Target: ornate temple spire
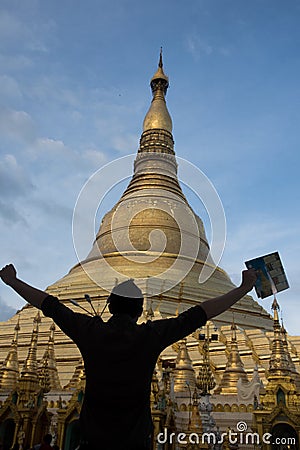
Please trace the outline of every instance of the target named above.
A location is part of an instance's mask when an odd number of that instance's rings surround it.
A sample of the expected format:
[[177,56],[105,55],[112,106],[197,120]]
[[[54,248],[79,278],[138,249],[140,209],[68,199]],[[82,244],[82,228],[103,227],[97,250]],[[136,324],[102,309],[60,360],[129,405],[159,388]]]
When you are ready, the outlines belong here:
[[300,394],[297,387],[296,374],[293,369],[293,364],[290,357],[287,346],[284,343],[284,336],[280,325],[278,312],[280,308],[275,297],[272,306],[274,313],[274,320],[273,324],[274,334],[273,340],[271,344],[271,354],[269,364],[269,370],[266,376],[267,378],[267,382],[264,392],[260,393],[260,399],[264,410],[273,410],[276,406],[280,408],[288,408],[289,412],[294,413],[298,413],[300,409]]
[[24,364],[23,368],[21,372],[21,378],[29,377],[37,381],[38,379],[37,368],[38,370],[37,355],[37,343],[38,339],[39,325],[41,321],[40,313],[39,310],[34,319],[34,327],[32,333],[32,335],[27,357]]
[[51,324],[49,338],[47,348],[44,354],[41,362],[41,366],[39,369],[39,375],[40,379],[48,380],[47,382],[49,385],[49,390],[62,390],[61,386],[56,365],[55,353],[54,346],[54,337],[55,327],[54,323]]
[[289,366],[292,374],[294,378],[296,386],[300,393],[300,374],[299,374],[293,361],[289,350],[287,336],[287,332],[284,326],[282,320],[281,328],[281,332],[283,340],[283,344],[284,350],[289,362]]
[[196,388],[193,394],[193,400],[190,417],[188,427],[188,431],[193,432],[199,434],[203,431],[201,417],[200,418],[199,407],[198,398]]
[[80,358],[80,359],[77,365],[76,365],[74,373],[69,383],[65,386],[64,385],[64,389],[77,389],[81,387],[85,384],[85,370],[84,363],[82,358]]
[[50,375],[48,366],[48,362],[49,358],[48,352],[46,349],[41,365],[38,370],[38,373],[39,383],[44,393],[46,393],[50,392],[51,388],[50,381]]
[[18,320],[16,325],[14,329],[14,336],[12,340],[10,349],[8,354],[0,370],[0,390],[13,390],[16,386],[19,376],[18,348],[18,336],[20,328],[19,322],[20,320],[20,316],[18,316]]
[[152,102],[150,107],[145,117],[143,125],[143,132],[150,130],[157,129],[165,130],[172,134],[172,121],[166,105],[165,97],[169,84],[168,78],[165,74],[163,68],[162,51],[161,49],[159,61],[158,68],[156,72],[152,78],[150,84],[153,96]]
[[210,393],[210,392],[216,385],[213,374],[211,368],[209,356],[209,343],[208,339],[206,339],[203,344],[202,350],[203,352],[203,362],[201,368],[200,366],[199,374],[197,378],[197,386],[201,394],[201,395],[205,395]]
[[[174,142],[172,134],[172,121],[167,108],[165,97],[169,84],[168,78],[163,71],[162,52],[161,52],[157,71],[152,78],[150,84],[153,96],[151,104],[143,123],[143,132],[140,139],[140,143],[137,157],[134,164],[134,176],[132,181],[124,194],[131,193],[133,189],[160,187],[175,193],[185,200],[177,179],[177,163],[175,157],[174,146]],[[155,179],[153,176],[154,172],[156,175]]]
[[41,320],[39,311],[34,319],[34,325],[27,357],[24,364],[17,386],[18,392],[19,393],[18,404],[23,408],[31,409],[36,408],[42,397],[45,385],[44,387],[41,387],[40,382],[38,375],[37,350],[37,346],[39,329],[39,325]]
[[174,383],[174,390],[175,394],[178,392],[191,392],[195,390],[196,384],[195,372],[192,363],[192,361],[189,355],[186,344],[186,340],[182,340],[179,345],[180,345],[176,362],[176,366],[173,371]]
[[279,320],[278,312],[280,307],[275,297],[272,305],[272,309],[274,312],[274,318],[273,325],[274,335],[271,347],[271,354],[269,366],[269,377],[274,375],[277,376],[291,375],[291,371],[290,362],[284,347],[282,332]]
[[237,384],[239,379],[243,381],[248,382],[248,378],[242,361],[239,353],[236,335],[236,330],[237,328],[233,320],[231,327],[231,340],[228,361],[220,384],[214,393],[219,394],[237,394]]

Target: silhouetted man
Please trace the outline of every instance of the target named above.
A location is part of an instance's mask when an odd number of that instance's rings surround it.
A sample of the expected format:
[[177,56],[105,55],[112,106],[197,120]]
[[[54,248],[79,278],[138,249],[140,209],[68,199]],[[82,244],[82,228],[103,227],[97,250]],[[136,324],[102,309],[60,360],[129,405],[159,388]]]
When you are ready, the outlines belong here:
[[256,275],[253,269],[243,271],[241,285],[222,296],[208,300],[199,305],[193,307],[174,318],[164,319],[140,324],[136,323],[143,310],[143,294],[131,279],[114,288],[108,299],[109,307],[112,316],[106,323],[98,316],[93,317],[74,312],[54,297],[50,296],[45,292],[32,287],[17,278],[14,266],[10,264],[0,271],[0,277],[27,301],[43,311],[44,315],[52,318],[56,323],[77,345],[84,359],[86,378],[85,396],[80,417],[82,436],[82,449],[97,450],[145,450],[150,448],[150,439],[152,428],[150,405],[150,394],[152,375],[158,356],[165,348],[188,335],[205,324],[207,320],[225,311],[252,289],[256,280]]

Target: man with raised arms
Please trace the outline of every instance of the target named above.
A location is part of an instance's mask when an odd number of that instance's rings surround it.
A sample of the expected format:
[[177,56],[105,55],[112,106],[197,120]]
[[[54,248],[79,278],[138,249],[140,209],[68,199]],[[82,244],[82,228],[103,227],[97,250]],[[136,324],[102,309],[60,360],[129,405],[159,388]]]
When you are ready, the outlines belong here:
[[29,303],[42,310],[45,316],[51,317],[64,333],[70,337],[78,347],[84,360],[86,376],[85,396],[80,416],[81,434],[80,450],[150,450],[152,427],[150,404],[150,394],[152,375],[159,354],[167,347],[195,331],[209,320],[227,310],[251,290],[256,282],[256,274],[254,269],[243,271],[241,285],[223,295],[205,301],[172,318],[137,324],[138,317],[143,313],[143,293],[131,279],[116,286],[112,291],[107,300],[112,317],[105,323],[98,315],[93,317],[73,311],[48,293],[35,288],[20,280],[13,265],[9,264],[0,271],[0,278]]

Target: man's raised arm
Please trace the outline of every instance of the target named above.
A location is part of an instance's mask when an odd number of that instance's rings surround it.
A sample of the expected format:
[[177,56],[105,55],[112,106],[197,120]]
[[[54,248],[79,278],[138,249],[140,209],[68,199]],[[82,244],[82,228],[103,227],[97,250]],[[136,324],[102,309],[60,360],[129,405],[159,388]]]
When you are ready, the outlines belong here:
[[41,305],[44,299],[49,295],[45,292],[31,286],[21,280],[18,279],[15,267],[11,263],[0,270],[0,277],[4,283],[8,285],[18,293],[25,300],[30,303],[37,308],[41,309]]
[[214,298],[208,300],[200,304],[207,316],[207,319],[210,319],[220,314],[228,309],[250,291],[253,287],[256,281],[257,277],[255,269],[250,269],[242,272],[242,282],[240,286],[221,296]]

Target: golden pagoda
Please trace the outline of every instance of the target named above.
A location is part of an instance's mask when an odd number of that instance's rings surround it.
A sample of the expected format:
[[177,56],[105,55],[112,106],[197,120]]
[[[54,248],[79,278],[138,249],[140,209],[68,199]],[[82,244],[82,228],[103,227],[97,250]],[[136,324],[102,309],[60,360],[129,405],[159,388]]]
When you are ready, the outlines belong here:
[[297,386],[296,381],[300,375],[295,371],[294,364],[290,365],[290,355],[284,343],[285,337],[283,336],[278,314],[279,306],[275,297],[271,308],[274,310],[274,334],[271,346],[271,355],[269,363],[269,368],[267,376],[267,383],[264,391],[260,396],[260,405],[254,410],[252,429],[259,433],[262,441],[263,435],[272,437],[266,438],[265,449],[267,450],[285,448],[294,450],[299,449],[300,435],[300,392]]
[[[169,81],[164,71],[161,53],[158,68],[151,80],[152,101],[143,123],[143,128],[130,182],[119,200],[103,218],[90,250],[85,258],[73,267],[67,274],[47,288],[47,292],[77,311],[80,305],[94,313],[84,294],[88,294],[105,321],[111,315],[104,309],[108,293],[116,283],[133,277],[145,295],[145,309],[141,321],[172,317],[192,306],[231,290],[235,286],[222,268],[214,266],[202,220],[192,209],[180,186],[177,174],[177,162],[174,149],[172,120],[167,108],[166,97]],[[205,348],[199,338],[199,330],[180,342],[164,350],[158,362],[152,385],[151,403],[156,435],[167,425],[169,432],[187,430],[189,419],[193,419],[193,428],[200,432],[201,426],[198,413],[201,392],[197,392],[197,373],[201,372],[201,383],[211,390],[211,403],[206,405],[222,431],[240,418],[251,419],[254,408],[253,395],[246,401],[239,400],[237,385],[241,381],[247,386],[247,379],[256,366],[256,374],[264,384],[281,382],[283,374],[276,366],[279,353],[286,355],[279,364],[290,369],[288,377],[298,385],[300,337],[292,337],[277,328],[273,337],[273,319],[249,294],[227,311],[213,320],[218,339]],[[28,305],[6,322],[1,323],[0,350],[0,441],[5,443],[5,450],[17,442],[36,444],[41,432],[51,431],[54,440],[64,450],[75,448],[79,437],[78,420],[84,393],[85,376],[83,360],[75,344],[60,330],[55,328],[49,318],[38,316],[32,325],[36,312],[34,307]],[[212,276],[200,285],[198,276],[205,267],[211,269]],[[272,402],[268,394],[262,402],[269,412]],[[232,313],[236,319],[232,326]],[[274,348],[270,354],[271,341]]]
[[[85,259],[71,269],[69,273],[48,288],[48,292],[59,297],[63,301],[72,298],[82,304],[84,293],[88,292],[92,300],[96,302],[100,308],[104,307],[107,293],[114,286],[116,275],[119,281],[133,277],[146,295],[152,294],[154,308],[160,303],[159,309],[162,317],[173,316],[177,309],[180,296],[182,310],[209,298],[219,295],[233,288],[233,284],[226,273],[218,266],[210,278],[203,285],[198,283],[199,274],[204,267],[213,265],[202,221],[192,209],[182,191],[177,176],[177,168],[172,131],[172,121],[166,105],[166,95],[169,84],[163,69],[162,55],[160,55],[158,70],[151,79],[152,101],[143,123],[143,131],[134,165],[134,172],[129,184],[119,201],[103,218],[91,250]],[[248,295],[241,301],[232,308],[238,324],[245,327],[256,327],[257,319],[264,330],[271,330],[270,315]],[[219,324],[231,323],[231,313],[226,312],[215,320]]]
[[240,379],[243,382],[248,382],[248,378],[242,362],[240,356],[237,343],[236,332],[236,326],[234,320],[231,327],[232,334],[231,339],[230,346],[228,350],[228,361],[220,383],[218,387],[215,391],[215,394],[221,394],[219,393],[228,394],[237,394],[237,384]]

